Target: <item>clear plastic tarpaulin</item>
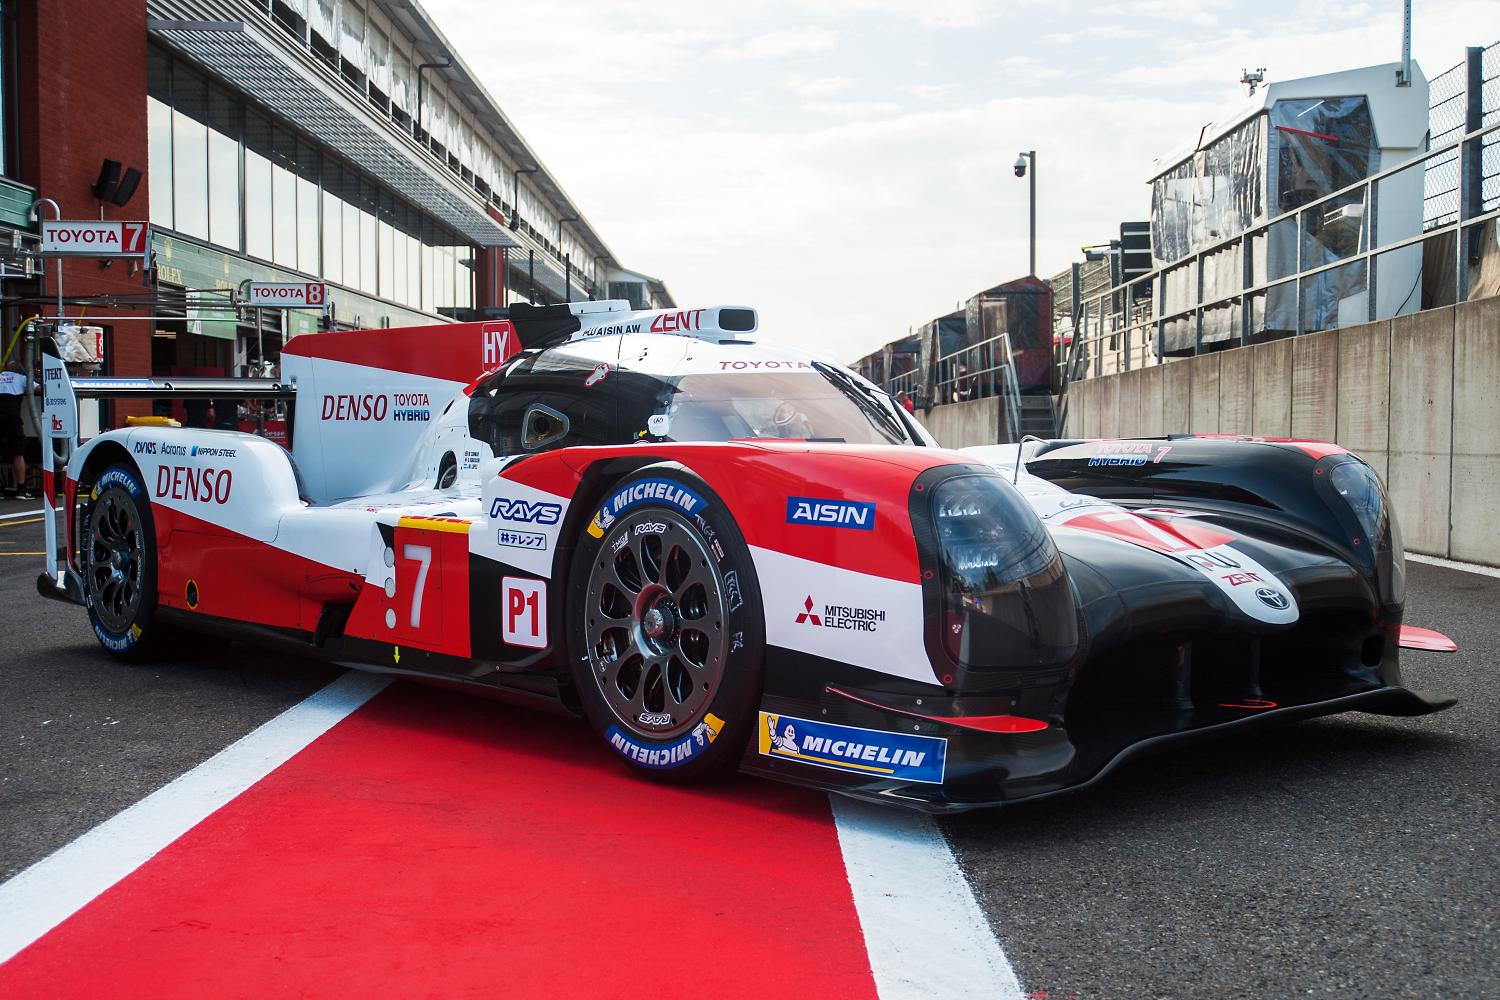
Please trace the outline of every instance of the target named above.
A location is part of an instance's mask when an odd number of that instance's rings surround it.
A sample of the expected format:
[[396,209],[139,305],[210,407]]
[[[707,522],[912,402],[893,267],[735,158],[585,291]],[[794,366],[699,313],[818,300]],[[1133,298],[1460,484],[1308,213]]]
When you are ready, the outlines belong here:
[[[1155,264],[1165,267],[1242,234],[1254,224],[1313,203],[1372,174],[1379,158],[1366,97],[1281,100],[1210,143],[1153,181],[1152,235]],[[1303,216],[1301,226],[1279,224],[1250,242],[1250,275],[1258,283],[1338,261],[1364,248],[1366,236],[1360,197],[1325,202]],[[1238,292],[1245,273],[1245,244],[1236,241],[1201,259],[1202,276],[1191,263],[1165,272],[1160,313],[1165,316],[1191,309],[1200,301],[1209,301]],[[1355,262],[1303,281],[1303,331],[1335,325],[1342,302],[1365,291],[1363,263]],[[1252,301],[1250,334],[1297,330],[1296,289],[1289,282]],[[1227,341],[1240,336],[1240,309],[1235,305],[1204,312],[1202,344]],[[1192,352],[1196,339],[1195,320],[1190,314],[1163,323],[1164,353]]]

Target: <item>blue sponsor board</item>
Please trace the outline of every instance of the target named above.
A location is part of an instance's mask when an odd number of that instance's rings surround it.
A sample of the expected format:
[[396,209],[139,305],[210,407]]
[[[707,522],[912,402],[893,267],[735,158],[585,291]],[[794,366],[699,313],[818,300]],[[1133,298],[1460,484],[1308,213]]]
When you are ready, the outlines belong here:
[[867,729],[763,712],[759,714],[759,753],[764,756],[793,760],[817,766],[870,776],[925,783],[941,783],[944,777],[947,739]]
[[792,496],[787,499],[786,523],[868,530],[874,530],[876,504],[872,502],[800,497]]

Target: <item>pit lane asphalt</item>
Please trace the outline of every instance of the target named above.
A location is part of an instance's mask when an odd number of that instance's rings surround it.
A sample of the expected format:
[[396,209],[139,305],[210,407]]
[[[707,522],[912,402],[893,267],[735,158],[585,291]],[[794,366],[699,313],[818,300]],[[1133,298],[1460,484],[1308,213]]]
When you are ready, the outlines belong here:
[[[1492,651],[1500,647],[1500,580],[1409,563],[1408,622],[1440,629],[1459,641],[1459,654],[1406,654],[1409,683],[1458,695],[1459,707],[1413,721],[1358,715],[1288,725],[1267,733],[1171,752],[1125,767],[1089,793],[1000,812],[965,815],[942,825],[1027,993],[1051,997],[1407,996],[1492,997],[1500,980],[1500,812],[1500,768],[1495,751],[1500,719]],[[9,877],[208,757],[329,681],[338,670],[238,645],[211,659],[136,666],[116,665],[97,647],[81,610],[41,599],[33,589],[41,558],[10,554],[41,550],[41,524],[0,523],[0,881]],[[0,515],[38,507],[4,501]]]

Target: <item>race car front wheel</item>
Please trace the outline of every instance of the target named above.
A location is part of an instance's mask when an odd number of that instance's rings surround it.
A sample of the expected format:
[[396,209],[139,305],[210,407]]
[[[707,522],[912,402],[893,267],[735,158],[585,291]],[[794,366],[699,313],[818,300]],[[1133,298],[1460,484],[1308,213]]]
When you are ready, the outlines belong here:
[[763,674],[764,642],[758,589],[746,544],[721,501],[700,479],[675,469],[645,469],[611,487],[580,540],[575,559],[568,628],[574,682],[585,713],[606,741],[633,769],[664,781],[689,781],[720,774],[736,767],[752,729]]
[[166,636],[153,622],[157,604],[157,575],[154,527],[149,501],[135,470],[118,464],[107,469],[95,483],[80,544],[85,602],[96,637],[104,648],[122,660],[142,660],[157,654]]

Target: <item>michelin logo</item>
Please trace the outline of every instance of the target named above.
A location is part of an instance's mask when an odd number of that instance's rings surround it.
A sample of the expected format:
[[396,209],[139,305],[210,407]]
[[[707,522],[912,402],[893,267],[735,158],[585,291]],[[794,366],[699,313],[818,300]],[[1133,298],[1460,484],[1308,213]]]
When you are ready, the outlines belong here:
[[715,741],[724,725],[724,721],[710,713],[687,735],[673,743],[664,746],[644,743],[614,725],[606,733],[607,742],[621,755],[639,764],[656,769],[666,769],[681,766],[702,752]]
[[820,767],[898,780],[937,784],[944,780],[947,739],[865,729],[780,715],[761,711],[759,715],[759,751],[762,756],[790,759]]
[[618,517],[627,510],[639,504],[654,501],[677,507],[686,514],[700,514],[708,506],[702,497],[679,483],[663,479],[646,479],[626,486],[609,497],[601,507],[588,526],[588,533],[595,538],[601,538]]

